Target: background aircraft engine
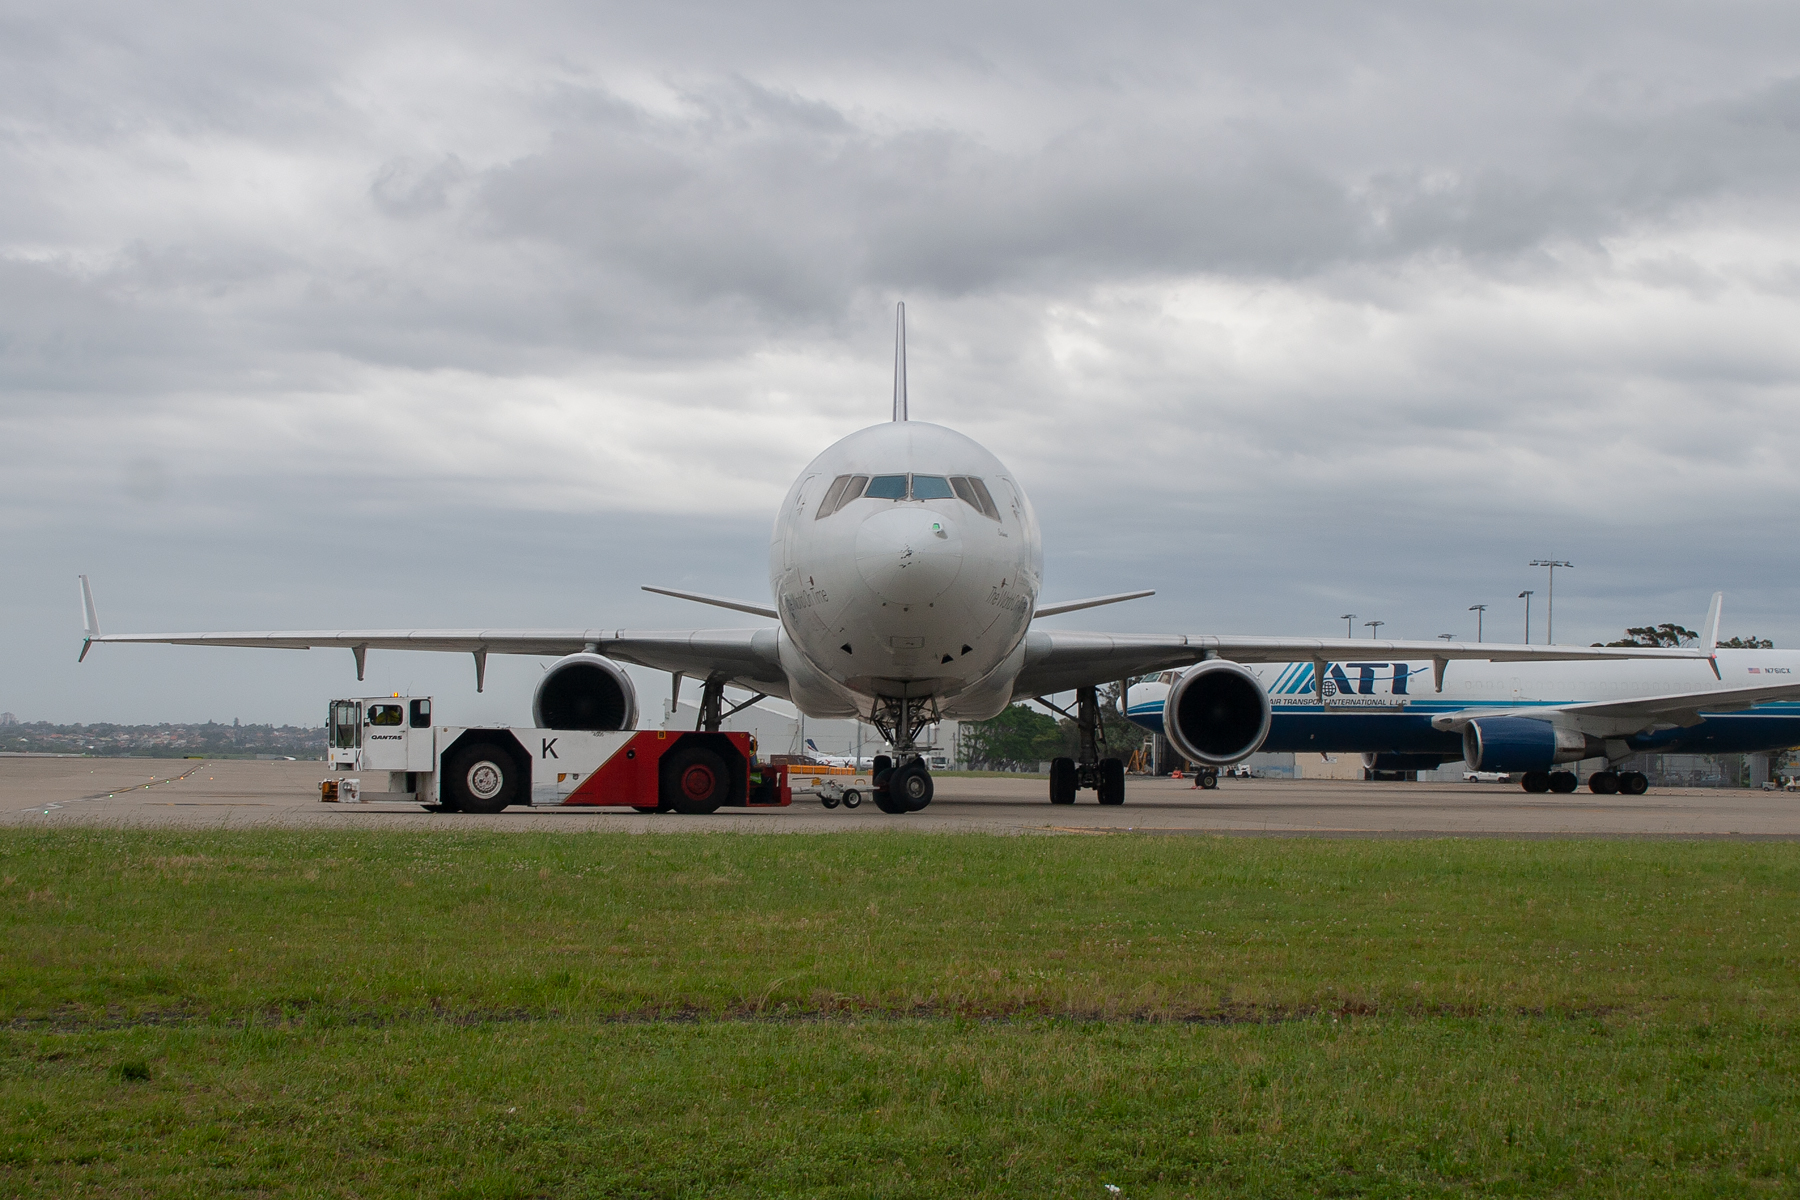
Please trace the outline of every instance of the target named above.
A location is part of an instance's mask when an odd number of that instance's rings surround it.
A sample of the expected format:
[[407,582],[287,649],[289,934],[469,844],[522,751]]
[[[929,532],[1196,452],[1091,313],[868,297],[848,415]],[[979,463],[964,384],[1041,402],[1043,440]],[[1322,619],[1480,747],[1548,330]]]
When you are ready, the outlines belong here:
[[1473,720],[1464,729],[1464,759],[1473,771],[1545,771],[1555,764],[1577,761],[1588,755],[1587,738],[1578,731],[1562,729],[1548,721],[1514,717]]
[[619,664],[598,654],[578,653],[564,657],[549,667],[536,689],[533,701],[533,721],[540,728],[575,730],[630,730],[636,728],[638,711],[635,687],[630,677]]
[[1251,672],[1237,663],[1216,659],[1199,663],[1187,671],[1170,689],[1164,705],[1164,732],[1174,749],[1191,762],[1211,766],[1226,766],[1256,752],[1268,735],[1272,715],[1270,701],[1264,688]]

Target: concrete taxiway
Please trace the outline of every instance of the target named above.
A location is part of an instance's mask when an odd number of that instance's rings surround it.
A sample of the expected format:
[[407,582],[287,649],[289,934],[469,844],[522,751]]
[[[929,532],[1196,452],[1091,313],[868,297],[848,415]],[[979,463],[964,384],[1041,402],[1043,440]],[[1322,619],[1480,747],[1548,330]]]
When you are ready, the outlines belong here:
[[1800,793],[1703,789],[1653,790],[1644,796],[1532,795],[1510,785],[1227,780],[1216,791],[1201,791],[1180,780],[1131,778],[1123,807],[1100,808],[1086,792],[1074,807],[1052,807],[1041,779],[941,777],[930,809],[907,817],[887,816],[866,802],[859,810],[827,810],[809,797],[784,810],[724,810],[708,817],[636,814],[627,809],[514,809],[492,816],[428,813],[411,804],[332,804],[319,801],[317,782],[327,774],[322,763],[294,762],[0,757],[0,827],[189,827],[349,829],[465,829],[644,832],[698,830],[813,833],[886,829],[1084,834],[1115,832],[1289,836],[1726,837],[1800,839]]

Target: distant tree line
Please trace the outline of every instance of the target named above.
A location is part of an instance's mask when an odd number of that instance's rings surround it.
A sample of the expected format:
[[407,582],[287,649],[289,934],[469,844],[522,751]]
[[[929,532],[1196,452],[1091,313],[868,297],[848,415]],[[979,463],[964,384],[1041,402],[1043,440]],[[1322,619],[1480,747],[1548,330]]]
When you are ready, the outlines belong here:
[[[1659,625],[1627,628],[1624,638],[1606,643],[1593,643],[1594,646],[1619,647],[1675,647],[1689,645],[1698,640],[1699,634],[1676,623],[1666,622]],[[1751,635],[1717,642],[1717,648],[1773,649],[1772,640]]]
[[149,757],[176,758],[198,755],[214,758],[253,758],[261,755],[321,760],[325,755],[325,733],[322,726],[227,725],[215,722],[132,725],[105,723],[58,725],[44,721],[0,726],[0,751],[79,754],[107,757]]
[[[1033,706],[1017,702],[997,716],[986,721],[962,723],[960,735],[963,755],[972,769],[1006,771],[1035,770],[1040,763],[1059,757],[1077,757],[1080,736],[1075,720],[1060,719]],[[1119,684],[1113,683],[1099,688],[1100,725],[1104,738],[1101,756],[1128,759],[1150,734],[1126,719],[1119,710]],[[1073,701],[1063,707],[1074,713]]]

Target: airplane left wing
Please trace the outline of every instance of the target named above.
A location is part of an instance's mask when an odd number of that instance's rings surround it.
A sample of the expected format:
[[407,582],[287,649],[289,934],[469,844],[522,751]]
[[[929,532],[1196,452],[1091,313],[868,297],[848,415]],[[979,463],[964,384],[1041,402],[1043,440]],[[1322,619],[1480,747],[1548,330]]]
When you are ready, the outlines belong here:
[[1381,658],[1433,660],[1441,682],[1442,664],[1452,660],[1518,661],[1574,661],[1619,658],[1708,659],[1700,648],[1545,646],[1497,643],[1197,635],[1129,635],[1033,629],[1026,635],[1025,664],[1013,691],[1018,696],[1046,695],[1166,669],[1185,666],[1214,657],[1245,663],[1306,661],[1343,662]]

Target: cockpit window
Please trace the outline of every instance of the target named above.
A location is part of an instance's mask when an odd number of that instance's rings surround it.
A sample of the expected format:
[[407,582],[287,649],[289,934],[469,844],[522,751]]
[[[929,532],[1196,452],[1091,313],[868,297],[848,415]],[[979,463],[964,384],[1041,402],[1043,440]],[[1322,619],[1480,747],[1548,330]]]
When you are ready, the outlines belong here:
[[941,476],[913,475],[911,495],[914,500],[951,499],[954,495],[948,479]]
[[815,520],[823,518],[836,510],[840,505],[843,493],[852,477],[842,474],[834,479],[815,511]]
[[878,499],[899,500],[906,498],[907,492],[907,475],[879,475],[871,478],[864,494],[868,498]]
[[976,477],[953,477],[951,481],[959,497],[991,519],[999,521],[1000,515],[988,490],[982,480]]
[[815,520],[822,519],[837,511],[861,495],[864,487],[868,481],[868,477],[861,475],[842,475],[834,479],[820,503],[815,514]]
[[894,474],[872,476],[842,475],[835,478],[826,490],[815,511],[815,520],[824,519],[862,497],[894,501],[959,499],[995,521],[1000,521],[1000,514],[985,483],[978,477]]

